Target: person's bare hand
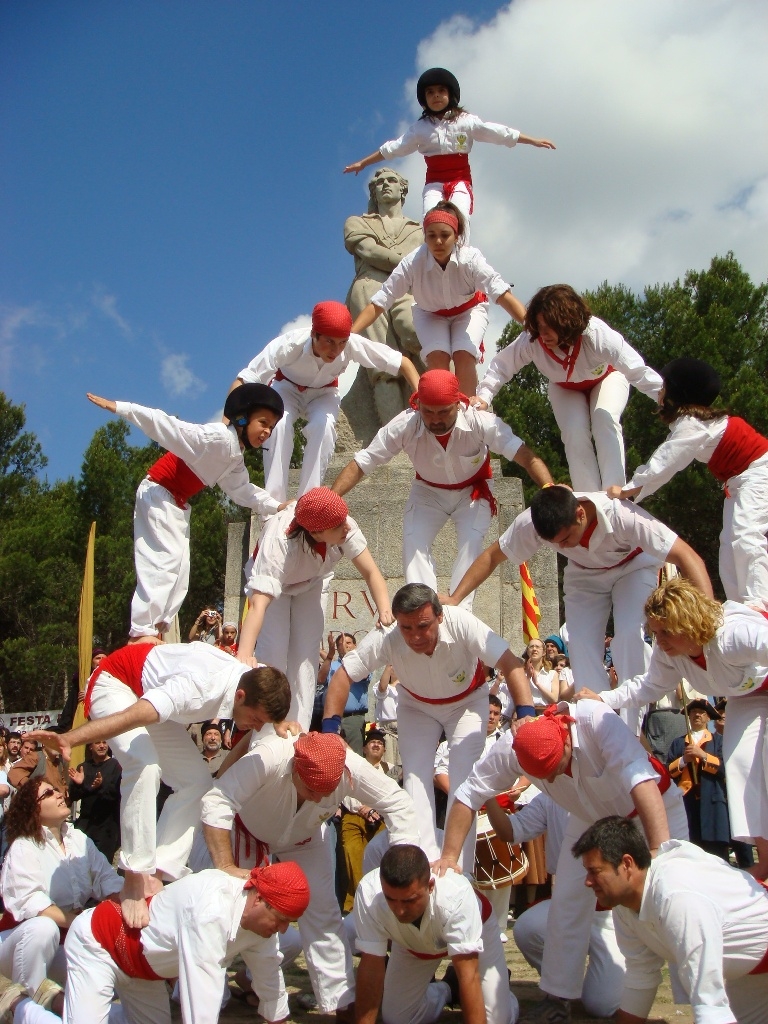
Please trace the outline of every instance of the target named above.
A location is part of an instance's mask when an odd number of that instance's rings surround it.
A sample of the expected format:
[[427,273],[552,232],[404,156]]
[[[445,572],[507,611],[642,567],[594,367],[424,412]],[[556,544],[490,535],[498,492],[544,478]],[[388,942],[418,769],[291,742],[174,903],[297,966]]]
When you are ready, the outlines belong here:
[[343,171],[344,174],[353,173],[357,175],[364,169],[362,161],[357,161],[345,167]]
[[574,702],[584,699],[602,701],[602,698],[600,694],[585,687],[579,690],[575,693],[573,698]]
[[101,773],[99,770],[96,774],[92,783],[92,789],[96,789],[102,786],[103,782],[103,778]]
[[618,485],[611,485],[606,489],[606,493],[609,498],[614,499],[621,499],[623,495],[623,490],[622,486]]
[[462,873],[457,861],[453,858],[443,856],[430,865],[434,874],[438,877],[443,877],[450,869],[458,874]]
[[31,739],[41,742],[48,749],[59,753],[65,761],[69,761],[71,754],[71,746],[66,737],[69,734],[60,734],[55,732],[43,730],[35,730],[25,734],[25,738]]
[[489,406],[487,402],[477,396],[474,396],[469,399],[469,403],[471,407],[478,409],[478,411],[484,411],[488,410]]
[[286,738],[290,736],[297,736],[301,735],[302,731],[301,725],[298,722],[290,720],[283,720],[285,721],[273,723],[275,732],[279,737]]
[[380,613],[377,622],[377,626],[381,628],[387,627],[391,625],[396,621],[390,608],[381,612]]
[[69,778],[77,785],[82,785],[84,781],[84,771],[82,767],[78,769],[70,767],[68,771]]
[[98,407],[114,413],[116,412],[116,405],[115,401],[109,400],[91,393],[86,393],[87,399]]

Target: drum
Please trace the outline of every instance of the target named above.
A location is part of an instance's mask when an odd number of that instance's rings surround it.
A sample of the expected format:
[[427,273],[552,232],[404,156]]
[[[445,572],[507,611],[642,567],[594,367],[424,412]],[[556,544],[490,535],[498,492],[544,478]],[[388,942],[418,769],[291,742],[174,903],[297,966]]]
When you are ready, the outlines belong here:
[[528,860],[520,845],[505,842],[497,837],[486,814],[479,814],[477,818],[477,831],[474,873],[476,887],[480,889],[501,889],[509,886],[528,871]]

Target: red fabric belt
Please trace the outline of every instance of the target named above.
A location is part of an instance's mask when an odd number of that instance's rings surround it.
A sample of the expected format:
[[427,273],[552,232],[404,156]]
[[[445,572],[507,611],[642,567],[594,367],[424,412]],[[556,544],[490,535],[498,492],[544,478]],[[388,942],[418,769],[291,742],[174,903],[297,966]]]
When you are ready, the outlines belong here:
[[[95,908],[91,920],[91,926],[94,937],[109,954],[117,966],[129,977],[145,980],[163,980],[162,976],[155,973],[147,961],[141,945],[141,928],[128,928],[124,923],[119,903],[113,899],[106,899]],[[152,897],[147,897],[146,901],[149,908]]]
[[[659,776],[657,783],[659,794],[662,795],[669,789],[672,784],[672,778],[666,766],[653,755],[648,755],[648,759],[650,763]],[[629,818],[633,818],[637,816],[637,811],[636,809],[626,816]]]
[[722,484],[732,477],[740,475],[757,459],[768,453],[768,439],[759,433],[740,417],[730,416],[725,431],[708,463],[708,469]]
[[256,845],[254,849],[256,860],[254,866],[261,867],[269,863],[269,845],[264,843],[252,834],[243,823],[240,815],[236,814],[234,820],[235,839],[234,846],[234,861],[236,866],[241,867],[240,860],[241,843],[243,856],[248,861],[251,857],[251,841]]
[[600,377],[580,382],[558,382],[557,386],[566,390],[576,391],[586,393],[590,392],[603,380],[615,370],[610,364],[608,368]]
[[484,292],[477,291],[471,299],[458,306],[446,309],[434,310],[428,311],[435,315],[446,317],[450,317],[458,315],[468,310],[488,301],[488,297]]
[[182,459],[169,452],[164,455],[153,464],[147,472],[147,478],[165,487],[172,495],[178,507],[184,508],[189,498],[203,489],[206,485],[190,468]]
[[485,681],[485,674],[482,662],[478,660],[477,667],[470,686],[459,694],[451,697],[437,699],[422,697],[408,690],[401,681],[400,686],[408,692],[414,699],[428,704],[437,705],[442,705],[454,703],[463,699],[475,690],[482,686]]
[[7,931],[17,926],[18,922],[8,910],[5,910],[0,918],[0,932]]
[[104,658],[88,679],[84,700],[84,712],[86,717],[90,717],[91,701],[94,688],[102,672],[105,671],[130,688],[138,698],[143,697],[142,675],[145,662],[155,645],[143,643],[134,643],[121,648]]
[[468,154],[439,154],[424,157],[427,166],[426,179],[426,184],[439,183],[443,185],[443,199],[449,202],[459,184],[465,184],[470,196],[470,215],[473,211],[474,204],[471,172]]
[[490,451],[488,449],[484,462],[473,477],[465,481],[456,483],[437,483],[424,479],[417,471],[416,479],[434,488],[453,491],[461,490],[471,486],[473,490],[470,496],[471,501],[480,499],[489,502],[492,516],[497,514],[497,504],[487,481],[493,478],[490,457]]
[[591,571],[608,571],[622,566],[628,563],[642,553],[643,549],[639,547],[632,551],[632,552],[619,562],[612,566],[606,567],[590,567],[579,564],[571,559],[570,561],[575,565],[580,568]]
[[[273,380],[285,380],[293,385],[298,391],[303,392],[311,388],[313,386],[306,386],[300,385],[285,376],[282,370],[278,369]],[[338,387],[338,376],[330,382],[320,387],[324,388]]]

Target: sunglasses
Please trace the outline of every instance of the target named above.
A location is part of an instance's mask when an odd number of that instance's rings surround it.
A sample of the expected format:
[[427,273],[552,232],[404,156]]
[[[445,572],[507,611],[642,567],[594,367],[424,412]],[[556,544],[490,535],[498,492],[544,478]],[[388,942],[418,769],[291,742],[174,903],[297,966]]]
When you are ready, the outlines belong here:
[[40,802],[45,799],[49,797],[57,795],[56,791],[54,789],[50,789],[43,792],[38,793],[37,799],[39,803]]

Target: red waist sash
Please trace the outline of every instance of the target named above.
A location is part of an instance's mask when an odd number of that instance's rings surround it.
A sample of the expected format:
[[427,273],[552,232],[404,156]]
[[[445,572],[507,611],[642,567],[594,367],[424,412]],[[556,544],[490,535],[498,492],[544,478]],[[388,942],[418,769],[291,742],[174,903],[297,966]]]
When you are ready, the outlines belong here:
[[255,844],[254,850],[256,861],[253,866],[260,867],[269,863],[269,845],[261,841],[250,832],[244,824],[239,814],[236,814],[234,820],[234,861],[236,866],[240,868],[241,848],[243,857],[248,861],[251,857],[251,841]]
[[102,660],[97,668],[91,675],[87,684],[84,701],[84,710],[86,717],[89,717],[93,690],[102,672],[105,671],[129,687],[139,699],[143,696],[142,674],[145,662],[155,645],[146,643],[133,643],[120,648]]
[[470,215],[473,211],[473,197],[472,180],[468,154],[438,154],[424,157],[427,166],[426,179],[426,184],[439,183],[443,184],[443,198],[449,202],[458,184],[465,184],[470,196]]
[[[308,390],[311,386],[306,386],[300,385],[293,381],[284,374],[282,370],[278,369],[273,379],[278,381],[285,380],[290,383],[301,392]],[[320,387],[326,388],[337,387],[338,385],[338,377],[326,384]]]
[[[479,904],[481,915],[481,920],[484,924],[489,918],[493,912],[491,903],[485,895],[475,890],[475,894]],[[426,953],[409,950],[408,952],[416,958],[424,960],[437,960],[441,959],[447,955],[447,949],[443,951],[435,953]]]
[[[657,781],[658,792],[661,796],[669,789],[672,784],[672,779],[667,767],[653,755],[648,755],[648,759],[651,765],[660,777]],[[637,816],[637,809],[634,809],[631,813],[626,816],[629,818],[633,818]]]
[[437,483],[424,479],[417,471],[416,479],[432,487],[452,491],[460,490],[471,486],[473,490],[470,496],[471,501],[480,499],[489,502],[492,516],[497,514],[497,504],[487,481],[491,479],[493,475],[490,460],[490,450],[488,450],[484,461],[474,476],[465,481],[454,483]]
[[458,315],[478,305],[488,301],[488,297],[484,292],[477,291],[472,298],[458,306],[444,309],[428,311],[435,315],[443,317],[450,317]]
[[427,698],[416,694],[409,690],[401,681],[400,686],[408,692],[415,700],[434,705],[443,705],[458,702],[483,685],[485,681],[485,672],[482,662],[478,660],[476,671],[468,688],[457,695],[445,698]]
[[172,453],[168,452],[155,462],[146,473],[149,479],[165,487],[172,495],[178,507],[183,508],[190,497],[202,490],[206,485],[190,468],[182,459]]
[[584,381],[578,382],[558,382],[557,386],[566,390],[589,393],[602,381],[615,370],[610,364],[605,372],[599,377]]
[[619,562],[612,566],[606,567],[590,567],[579,564],[571,559],[570,561],[575,565],[580,568],[591,571],[608,571],[623,566],[635,558],[643,552],[642,547],[637,547]]
[[[145,980],[160,981],[164,979],[153,971],[148,962],[141,946],[141,928],[128,928],[124,923],[119,903],[111,898],[100,903],[92,913],[91,926],[94,937],[109,954],[117,966],[129,977]],[[146,903],[150,905],[152,897],[146,897]]]
[[757,459],[768,453],[768,439],[759,433],[745,421],[739,417],[730,416],[725,431],[708,463],[708,469],[722,484],[732,477],[740,475]]

